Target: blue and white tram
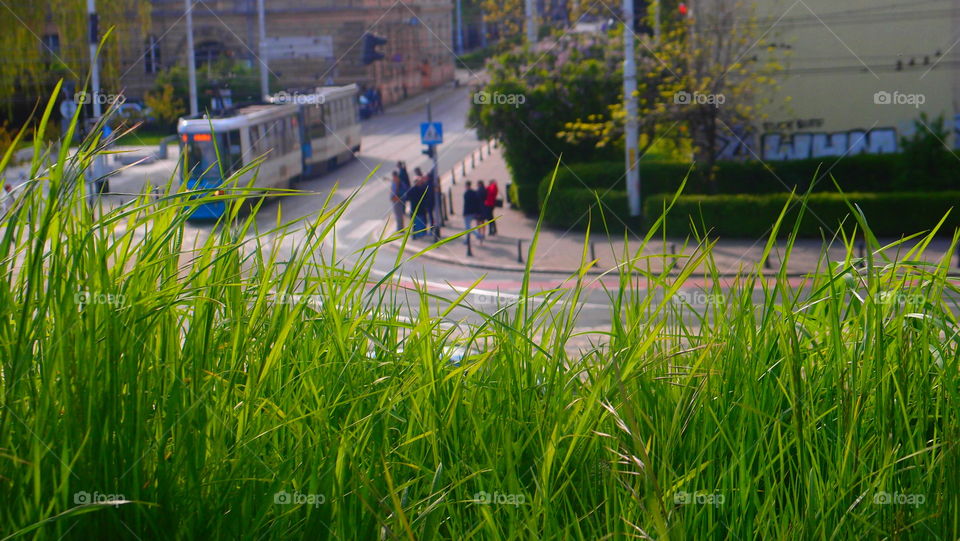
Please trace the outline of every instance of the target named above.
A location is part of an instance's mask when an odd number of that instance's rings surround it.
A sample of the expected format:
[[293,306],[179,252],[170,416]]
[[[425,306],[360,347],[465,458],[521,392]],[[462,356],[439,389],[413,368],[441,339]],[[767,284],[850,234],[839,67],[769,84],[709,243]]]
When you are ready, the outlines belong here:
[[[307,94],[295,94],[292,100],[286,92],[270,97],[267,104],[244,106],[219,116],[181,119],[178,126],[182,155],[182,178],[188,189],[217,189],[228,178],[258,158],[264,157],[259,167],[238,178],[237,186],[247,186],[255,174],[253,187],[272,188],[286,188],[299,179],[316,175],[352,159],[360,149],[360,131],[356,84],[342,87],[324,87]],[[206,219],[217,218],[225,212],[226,202],[211,202],[199,206],[191,217]]]

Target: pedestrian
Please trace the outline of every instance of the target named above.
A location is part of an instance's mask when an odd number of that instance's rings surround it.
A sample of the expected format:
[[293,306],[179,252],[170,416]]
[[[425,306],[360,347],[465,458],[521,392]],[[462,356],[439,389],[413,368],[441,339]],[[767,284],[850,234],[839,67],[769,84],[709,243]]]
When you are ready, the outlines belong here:
[[428,217],[431,229],[435,238],[440,239],[440,228],[442,219],[441,214],[442,210],[440,206],[440,199],[442,196],[434,169],[430,169],[432,170],[426,174],[428,195],[429,202],[428,209]]
[[477,181],[477,186],[475,190],[477,202],[477,208],[476,213],[478,217],[479,231],[485,235],[487,222],[484,204],[487,192],[483,181]]
[[[463,196],[463,206],[462,213],[464,221],[465,230],[469,230],[474,227],[474,224],[479,224],[478,210],[479,205],[478,194],[472,187],[471,181],[465,181],[465,190]],[[480,231],[474,231],[465,236],[464,241],[465,245],[468,241],[467,237],[471,234],[475,235],[482,243],[484,237]]]
[[486,196],[484,202],[484,209],[486,214],[485,218],[488,223],[488,234],[494,237],[497,233],[497,225],[494,219],[494,212],[498,199],[498,186],[495,179],[491,179],[486,189]]
[[391,184],[390,198],[396,224],[396,230],[401,231],[404,227],[405,202],[407,193],[410,188],[404,189],[402,184],[400,175],[398,171],[393,171],[392,175]]
[[[410,177],[408,172],[406,166],[405,162],[401,161],[397,161],[397,170],[399,174],[402,189],[404,193],[409,190],[412,185]],[[404,196],[404,204],[406,204],[406,199]]]
[[422,175],[417,177],[416,183],[407,191],[407,199],[410,203],[413,228],[411,238],[418,239],[422,237],[427,233],[426,218],[427,213],[425,205],[427,197],[426,180]]

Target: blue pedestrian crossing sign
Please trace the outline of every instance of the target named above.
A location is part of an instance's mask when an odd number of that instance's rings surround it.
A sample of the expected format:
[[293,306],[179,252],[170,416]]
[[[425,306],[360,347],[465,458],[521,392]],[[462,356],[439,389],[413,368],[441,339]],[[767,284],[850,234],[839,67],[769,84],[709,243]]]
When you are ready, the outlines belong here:
[[420,125],[421,138],[422,144],[427,145],[441,144],[443,141],[443,136],[442,123],[438,122],[425,122]]

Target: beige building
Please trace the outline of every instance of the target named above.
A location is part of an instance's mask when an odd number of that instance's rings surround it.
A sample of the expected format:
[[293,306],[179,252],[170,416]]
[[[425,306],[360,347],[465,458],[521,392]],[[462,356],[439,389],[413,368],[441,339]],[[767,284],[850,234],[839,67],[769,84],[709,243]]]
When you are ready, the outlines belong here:
[[[319,85],[356,83],[380,88],[385,105],[451,81],[454,69],[452,50],[452,3],[448,0],[413,0],[401,3],[381,0],[265,0],[267,53],[270,70],[285,88],[307,88]],[[199,64],[227,56],[258,66],[259,38],[256,0],[205,0],[194,7],[194,37],[196,56]],[[129,96],[138,97],[153,86],[156,73],[169,66],[184,63],[186,56],[186,29],[183,0],[152,0],[152,29],[134,40],[143,44],[143,54],[126,62],[123,83]],[[389,40],[378,49],[387,56],[383,59],[365,66],[363,36],[368,31]]]
[[[912,135],[915,122],[923,112],[932,119],[942,115],[951,134],[946,142],[951,148],[960,146],[960,69],[960,3],[953,0],[914,0],[898,2],[884,0],[757,0],[758,30],[762,45],[773,45],[785,62],[785,71],[779,75],[780,87],[764,111],[766,118],[755,123],[753,135],[743,137],[764,160],[838,157],[850,154],[896,152],[899,148],[899,137]],[[734,137],[723,152],[726,159],[752,154]]]

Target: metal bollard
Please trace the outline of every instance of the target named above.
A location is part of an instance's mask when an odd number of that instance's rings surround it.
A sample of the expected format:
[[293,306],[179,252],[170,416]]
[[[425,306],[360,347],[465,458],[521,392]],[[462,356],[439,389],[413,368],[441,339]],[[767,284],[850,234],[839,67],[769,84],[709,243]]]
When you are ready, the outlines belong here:
[[523,264],[522,249],[522,241],[521,239],[517,239],[517,262],[521,264]]
[[597,260],[595,250],[595,243],[591,242],[590,245],[590,249],[591,261],[595,261]]
[[461,170],[462,176],[462,177],[466,177],[466,160],[465,160],[461,162],[462,172]]
[[479,156],[481,163],[483,160],[483,147],[481,146],[479,150]]
[[451,181],[453,185],[456,185],[456,179],[455,172],[455,168],[451,170]]
[[449,215],[452,215],[451,216],[455,214],[454,210],[453,197],[452,188],[448,188],[448,203]]
[[865,249],[864,242],[862,241],[858,241],[858,248],[859,258],[863,259],[865,256]]
[[476,168],[476,164],[475,153],[471,153],[471,169],[475,169]]
[[469,257],[473,257],[471,242],[471,236],[473,235],[469,231],[466,235],[466,256]]
[[671,255],[676,255],[676,247],[675,243],[671,243],[670,246],[670,251]]

